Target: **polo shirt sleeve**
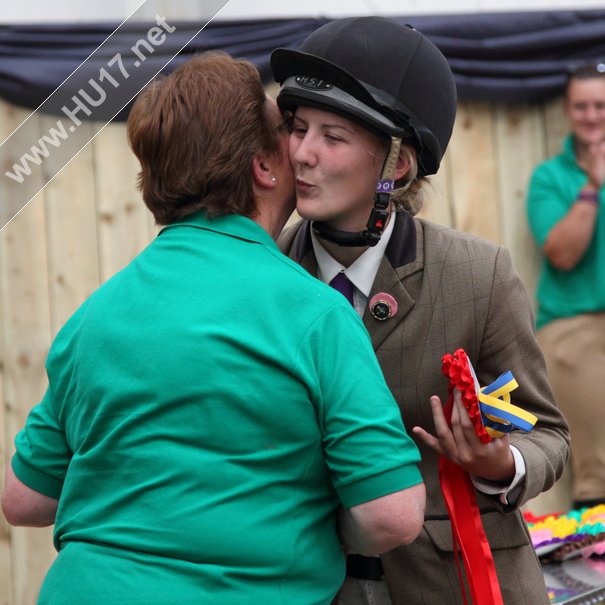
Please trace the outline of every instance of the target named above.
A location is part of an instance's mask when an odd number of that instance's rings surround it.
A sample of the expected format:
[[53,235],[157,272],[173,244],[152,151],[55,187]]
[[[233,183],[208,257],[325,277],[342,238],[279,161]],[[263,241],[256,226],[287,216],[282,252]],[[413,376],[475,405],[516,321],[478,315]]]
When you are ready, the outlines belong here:
[[343,505],[348,508],[423,482],[417,464],[420,459],[419,451],[405,430],[399,409],[385,381],[371,345],[368,333],[357,315],[348,303],[336,305],[323,315],[310,329],[301,354],[309,371],[310,382],[315,384],[313,397],[323,441],[325,459],[335,488]]
[[66,472],[71,456],[70,449],[66,441],[65,434],[55,410],[52,392],[49,386],[42,401],[31,410],[24,427],[15,437],[16,452],[11,461],[12,469],[19,480],[32,489],[52,498],[58,499],[61,493]]
[[543,164],[535,169],[529,184],[527,203],[527,209],[529,226],[535,240],[539,246],[543,246],[552,228],[567,214],[572,203],[558,185],[558,180],[548,164]]

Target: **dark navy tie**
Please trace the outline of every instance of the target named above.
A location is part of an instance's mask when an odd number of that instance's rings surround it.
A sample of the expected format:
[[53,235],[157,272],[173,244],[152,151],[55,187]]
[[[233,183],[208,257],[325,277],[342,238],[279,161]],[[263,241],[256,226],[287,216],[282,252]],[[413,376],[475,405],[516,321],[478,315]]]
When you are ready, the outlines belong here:
[[346,276],[344,272],[340,272],[332,279],[329,285],[339,291],[348,300],[351,305],[353,305],[353,298],[354,286],[350,280]]

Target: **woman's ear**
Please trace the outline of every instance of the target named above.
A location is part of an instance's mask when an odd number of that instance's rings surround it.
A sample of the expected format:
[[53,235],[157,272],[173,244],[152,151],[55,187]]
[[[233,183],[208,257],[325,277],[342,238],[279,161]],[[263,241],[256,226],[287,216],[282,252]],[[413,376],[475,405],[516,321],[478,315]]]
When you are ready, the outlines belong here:
[[399,180],[407,175],[411,167],[411,155],[415,160],[416,156],[416,150],[410,146],[402,145],[399,152],[399,156],[397,162],[395,174],[395,180]]
[[273,174],[273,167],[274,161],[268,156],[264,154],[254,155],[252,162],[252,170],[253,180],[256,185],[262,188],[270,188],[275,186],[276,180],[275,176]]

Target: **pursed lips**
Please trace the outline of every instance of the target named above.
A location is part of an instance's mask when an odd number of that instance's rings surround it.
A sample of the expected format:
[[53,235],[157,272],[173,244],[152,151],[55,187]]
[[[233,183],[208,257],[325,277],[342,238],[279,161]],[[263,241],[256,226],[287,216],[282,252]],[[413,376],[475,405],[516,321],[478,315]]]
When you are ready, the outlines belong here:
[[315,185],[299,178],[296,179],[296,187],[302,190],[308,190],[314,187],[315,187]]

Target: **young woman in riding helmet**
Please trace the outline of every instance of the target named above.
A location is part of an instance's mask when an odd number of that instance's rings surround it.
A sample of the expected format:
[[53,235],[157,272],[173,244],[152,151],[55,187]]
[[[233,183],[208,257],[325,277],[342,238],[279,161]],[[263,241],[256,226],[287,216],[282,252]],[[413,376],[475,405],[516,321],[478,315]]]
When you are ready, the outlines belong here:
[[[456,111],[456,90],[451,70],[441,52],[417,30],[377,16],[334,20],[310,35],[298,50],[276,49],[272,56],[273,75],[281,87],[277,102],[291,126],[289,149],[296,180],[297,209],[303,220],[284,231],[279,241],[283,251],[320,279],[344,291],[362,318],[387,381],[401,409],[406,426],[412,427],[422,454],[421,471],[428,489],[424,529],[414,544],[397,548],[378,559],[348,554],[347,576],[338,598],[340,604],[451,605],[463,603],[448,511],[441,492],[438,468],[440,455],[447,457],[471,476],[481,518],[494,560],[501,597],[506,605],[549,603],[540,566],[518,507],[552,486],[561,475],[569,455],[567,423],[554,403],[542,356],[535,339],[530,301],[505,249],[484,240],[416,218],[427,176],[436,173],[451,135]],[[448,428],[441,405],[448,399],[448,381],[442,374],[442,356],[463,348],[482,387],[510,369],[519,385],[512,398],[539,419],[531,433],[515,430],[484,445],[480,440],[458,395]]]

